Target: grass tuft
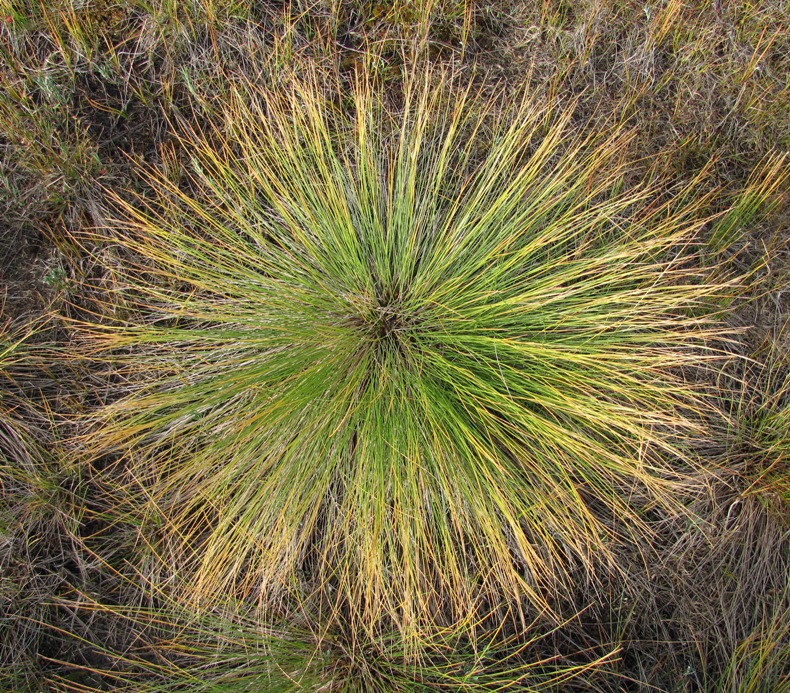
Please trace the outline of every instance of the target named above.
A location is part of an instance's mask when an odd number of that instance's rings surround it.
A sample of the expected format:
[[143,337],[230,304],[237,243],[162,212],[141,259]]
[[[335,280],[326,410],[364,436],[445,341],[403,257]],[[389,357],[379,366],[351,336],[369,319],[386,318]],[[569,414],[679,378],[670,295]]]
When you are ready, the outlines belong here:
[[110,689],[130,693],[180,691],[185,693],[237,691],[363,691],[422,692],[445,690],[482,692],[515,689],[527,691],[555,690],[561,684],[592,685],[616,658],[617,649],[597,646],[571,654],[559,654],[552,639],[561,629],[544,630],[535,622],[529,631],[508,633],[499,627],[493,629],[481,627],[474,643],[453,628],[423,634],[421,657],[413,660],[397,633],[379,636],[375,641],[357,639],[341,629],[322,630],[309,612],[296,613],[275,624],[262,626],[255,610],[248,605],[230,602],[198,614],[172,599],[170,586],[160,590],[137,573],[128,585],[137,590],[140,580],[157,606],[114,606],[98,603],[83,593],[60,599],[58,605],[84,620],[111,623],[113,632],[122,634],[120,646],[71,634],[72,641],[79,641],[86,653],[85,663],[52,660],[60,666],[48,680],[51,690],[84,693]]
[[623,188],[630,133],[620,125],[594,136],[572,126],[573,100],[538,103],[527,92],[513,104],[485,105],[450,73],[428,70],[406,75],[401,99],[389,99],[361,72],[350,87],[323,83],[308,68],[295,77],[281,71],[276,87],[237,81],[216,124],[181,126],[180,144],[191,164],[178,183],[150,169],[151,196],[121,202],[113,244],[126,258],[118,284],[128,307],[122,320],[84,326],[85,351],[125,383],[126,394],[104,408],[89,443],[95,456],[114,454],[129,473],[131,513],[160,519],[178,570],[191,576],[191,598],[205,605],[228,594],[256,598],[269,609],[297,594],[375,636],[383,627],[413,638],[425,627],[474,621],[498,603],[550,613],[573,592],[578,575],[594,583],[597,570],[615,570],[612,548],[626,539],[650,540],[649,518],[683,514],[679,494],[694,489],[695,464],[685,441],[705,435],[704,419],[713,411],[686,374],[719,358],[708,344],[717,335],[713,304],[723,288],[700,263],[699,235],[708,222],[699,179],[669,191],[654,184]]
[[45,389],[51,382],[47,371],[45,350],[34,341],[40,326],[20,326],[6,322],[0,326],[0,690],[35,690],[41,674],[37,654],[51,644],[46,625],[55,618],[49,600],[73,574],[82,568],[76,547],[78,530],[83,514],[73,476],[69,476],[55,432],[55,417],[47,405],[40,402],[38,388]]

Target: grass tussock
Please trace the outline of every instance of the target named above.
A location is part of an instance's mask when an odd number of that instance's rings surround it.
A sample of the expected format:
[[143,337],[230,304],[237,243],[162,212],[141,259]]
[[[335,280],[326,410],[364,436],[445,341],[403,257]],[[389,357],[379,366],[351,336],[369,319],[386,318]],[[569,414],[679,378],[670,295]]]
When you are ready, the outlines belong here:
[[717,332],[709,312],[722,285],[704,281],[694,265],[706,200],[692,185],[667,191],[648,186],[619,190],[629,133],[621,127],[597,137],[572,128],[573,103],[540,105],[528,95],[495,116],[448,74],[429,71],[408,76],[400,106],[387,101],[373,82],[359,75],[348,93],[322,90],[311,73],[269,87],[238,85],[217,126],[182,128],[181,143],[191,162],[179,184],[151,170],[152,198],[119,205],[124,233],[114,242],[132,257],[118,283],[130,308],[125,324],[86,327],[83,338],[92,358],[111,363],[129,383],[129,394],[106,407],[92,445],[96,454],[120,455],[154,513],[171,529],[178,568],[193,573],[194,598],[208,601],[221,594],[256,595],[264,604],[297,588],[373,630],[386,622],[412,636],[425,621],[465,621],[502,600],[548,609],[571,590],[574,568],[594,582],[595,571],[612,567],[611,548],[624,539],[649,536],[645,513],[681,514],[677,493],[693,485],[694,462],[685,441],[700,434],[709,407],[683,375],[684,369],[708,365],[716,356],[707,343]]

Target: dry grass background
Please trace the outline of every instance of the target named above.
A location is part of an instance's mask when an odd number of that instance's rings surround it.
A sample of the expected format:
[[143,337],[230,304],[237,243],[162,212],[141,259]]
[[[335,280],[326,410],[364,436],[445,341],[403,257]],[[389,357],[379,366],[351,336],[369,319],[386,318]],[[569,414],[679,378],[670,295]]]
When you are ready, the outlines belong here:
[[[790,145],[790,8],[783,2],[630,2],[614,0],[507,2],[368,2],[361,0],[277,3],[209,0],[0,0],[0,245],[3,291],[0,422],[0,685],[10,691],[473,690],[700,691],[782,691],[790,687],[790,470],[790,362],[790,260],[785,153]],[[277,71],[305,66],[346,83],[365,65],[397,103],[405,63],[412,55],[452,69],[482,94],[530,92],[576,106],[570,126],[604,130],[620,123],[634,134],[619,156],[624,189],[646,179],[673,186],[703,176],[709,195],[705,214],[732,210],[706,229],[709,239],[700,261],[742,280],[719,300],[732,339],[721,344],[731,356],[715,375],[699,371],[698,384],[725,414],[693,447],[704,465],[687,521],[647,512],[651,539],[617,546],[615,570],[592,586],[583,580],[557,605],[553,623],[536,612],[517,618],[502,614],[466,628],[426,633],[419,658],[391,632],[365,633],[284,597],[277,619],[264,624],[247,603],[214,602],[210,608],[190,608],[168,552],[166,520],[158,526],[125,513],[126,491],[107,477],[117,459],[86,455],[86,421],[128,389],[124,374],[78,357],[79,323],[110,324],[137,314],[123,279],[135,258],[115,234],[110,197],[155,199],[148,167],[191,194],[183,126],[215,121],[228,97],[228,83],[276,79]]]

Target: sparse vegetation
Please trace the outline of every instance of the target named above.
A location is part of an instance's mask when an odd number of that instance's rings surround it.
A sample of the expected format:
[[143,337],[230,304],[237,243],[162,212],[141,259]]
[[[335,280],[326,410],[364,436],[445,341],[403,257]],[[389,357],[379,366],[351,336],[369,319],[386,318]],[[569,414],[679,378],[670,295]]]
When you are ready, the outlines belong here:
[[143,2],[0,0],[0,192],[3,299],[0,419],[0,685],[10,691],[421,691],[776,691],[790,685],[787,293],[789,270],[787,224],[790,16],[781,3],[475,2]]

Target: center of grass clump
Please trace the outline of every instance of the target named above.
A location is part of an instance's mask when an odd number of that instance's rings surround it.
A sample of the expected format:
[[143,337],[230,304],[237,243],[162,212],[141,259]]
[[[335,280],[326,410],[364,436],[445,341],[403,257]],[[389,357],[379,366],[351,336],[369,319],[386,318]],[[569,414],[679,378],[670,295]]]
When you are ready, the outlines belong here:
[[414,323],[406,308],[400,303],[398,292],[391,290],[384,290],[377,293],[375,298],[371,301],[366,313],[352,321],[361,332],[363,337],[370,346],[378,360],[384,360],[389,354],[402,358],[407,358],[410,350],[410,344],[413,337]]

